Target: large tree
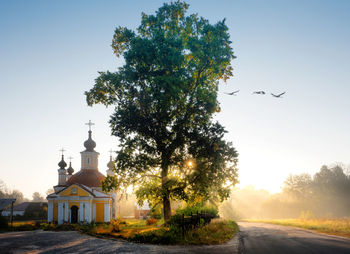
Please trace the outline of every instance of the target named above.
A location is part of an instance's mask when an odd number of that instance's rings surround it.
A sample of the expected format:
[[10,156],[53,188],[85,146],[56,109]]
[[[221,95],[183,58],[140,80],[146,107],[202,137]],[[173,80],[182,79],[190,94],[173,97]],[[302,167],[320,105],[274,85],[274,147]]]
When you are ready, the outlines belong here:
[[111,117],[110,123],[113,135],[119,138],[120,146],[115,163],[116,177],[108,177],[103,184],[105,189],[118,188],[132,184],[137,188],[136,194],[139,200],[149,200],[152,205],[162,202],[165,221],[169,219],[171,214],[170,200],[204,201],[214,196],[222,200],[228,198],[230,187],[237,182],[237,153],[230,143],[226,142],[223,138],[225,131],[223,127],[212,119],[214,113],[220,111],[217,96],[219,80],[226,80],[232,76],[231,61],[234,57],[225,20],[220,21],[213,25],[207,20],[195,14],[185,16],[189,4],[179,1],[175,3],[165,4],[153,15],[142,14],[141,24],[136,32],[124,27],[117,27],[112,42],[112,47],[117,57],[123,56],[126,63],[115,72],[100,72],[93,88],[86,93],[88,105],[101,103],[107,106],[115,106],[115,111]]

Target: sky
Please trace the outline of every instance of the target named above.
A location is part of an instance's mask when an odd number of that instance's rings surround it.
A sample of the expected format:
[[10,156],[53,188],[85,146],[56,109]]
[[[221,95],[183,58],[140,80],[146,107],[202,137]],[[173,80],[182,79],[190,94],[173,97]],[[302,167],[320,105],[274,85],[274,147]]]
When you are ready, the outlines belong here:
[[[188,14],[197,13],[213,23],[226,19],[236,59],[232,61],[235,76],[225,83],[220,83],[218,99],[223,110],[214,117],[227,129],[226,140],[231,141],[239,154],[239,169],[240,187],[251,185],[274,192],[279,192],[284,180],[289,174],[316,173],[322,165],[340,162],[350,165],[350,96],[350,49],[350,1],[301,0],[279,1],[219,0],[213,1],[191,0]],[[64,146],[66,157],[73,156],[72,163],[76,173],[80,168],[80,152],[84,150],[83,143],[87,138],[88,127],[84,124],[90,120],[94,121],[93,138],[97,144],[96,150],[100,152],[99,171],[106,174],[110,148],[117,150],[118,140],[111,135],[108,121],[113,109],[102,106],[87,107],[84,92],[92,88],[99,71],[116,71],[124,61],[115,57],[110,46],[114,30],[118,25],[134,29],[140,24],[141,13],[153,14],[165,1],[97,1],[77,0],[73,1],[1,0],[0,5],[0,138],[0,178],[9,188],[21,190],[30,199],[33,192],[38,191],[43,194],[58,182],[57,164],[60,159],[60,149]],[[272,98],[271,93],[287,92],[282,99]],[[255,90],[265,90],[267,95],[251,95]],[[236,97],[224,93],[240,89]]]

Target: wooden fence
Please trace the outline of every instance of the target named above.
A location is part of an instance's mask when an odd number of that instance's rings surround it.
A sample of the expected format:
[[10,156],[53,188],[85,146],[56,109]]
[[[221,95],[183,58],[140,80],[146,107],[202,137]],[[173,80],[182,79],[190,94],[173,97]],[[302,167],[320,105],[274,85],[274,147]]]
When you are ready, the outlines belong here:
[[183,213],[182,216],[180,223],[179,222],[182,232],[182,237],[184,237],[186,231],[202,226],[209,224],[210,222],[214,217],[214,215],[205,213],[198,213],[198,212],[195,214],[190,213],[192,214],[189,216],[185,216]]

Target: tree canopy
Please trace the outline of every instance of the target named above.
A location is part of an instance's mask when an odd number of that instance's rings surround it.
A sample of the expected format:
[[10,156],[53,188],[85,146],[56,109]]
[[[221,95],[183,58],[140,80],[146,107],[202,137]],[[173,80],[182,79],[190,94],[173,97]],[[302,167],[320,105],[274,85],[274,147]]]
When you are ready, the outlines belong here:
[[231,60],[235,58],[230,43],[228,28],[223,20],[213,25],[207,20],[195,14],[185,16],[189,4],[179,1],[174,3],[165,4],[153,15],[142,14],[141,24],[136,32],[124,27],[118,27],[115,31],[112,43],[112,47],[116,56],[124,58],[125,64],[115,72],[100,72],[93,88],[86,93],[88,105],[100,103],[109,106],[114,106],[115,110],[110,119],[111,133],[119,138],[120,145],[115,162],[116,177],[107,177],[103,186],[107,190],[124,186],[133,185],[137,188],[136,195],[140,201],[147,199],[153,205],[162,202],[165,220],[170,219],[170,200],[185,200],[190,202],[203,201],[215,196],[222,200],[228,198],[230,187],[237,182],[237,153],[230,143],[224,140],[225,128],[213,120],[214,113],[220,111],[217,95],[219,80],[225,81],[232,76]]

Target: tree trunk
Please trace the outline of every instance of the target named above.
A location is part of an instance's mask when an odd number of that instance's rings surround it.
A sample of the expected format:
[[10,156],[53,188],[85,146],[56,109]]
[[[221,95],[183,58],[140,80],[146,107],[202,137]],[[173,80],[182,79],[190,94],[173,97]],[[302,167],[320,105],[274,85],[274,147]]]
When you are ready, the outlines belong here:
[[169,220],[170,220],[171,214],[171,206],[169,196],[169,192],[167,184],[168,178],[168,158],[162,158],[162,170],[161,174],[162,178],[162,183],[163,201],[163,210],[164,220],[165,222]]
[[164,220],[165,222],[170,220],[171,216],[171,206],[170,201],[168,197],[163,197],[163,210]]

